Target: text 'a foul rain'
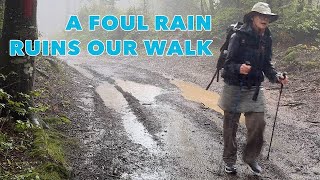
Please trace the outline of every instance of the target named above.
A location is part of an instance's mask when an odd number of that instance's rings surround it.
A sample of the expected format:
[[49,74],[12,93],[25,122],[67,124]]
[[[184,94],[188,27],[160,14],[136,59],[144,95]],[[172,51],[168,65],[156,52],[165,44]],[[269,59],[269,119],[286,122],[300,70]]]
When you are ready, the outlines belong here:
[[[89,31],[95,31],[100,28],[106,31],[114,31],[118,29],[125,31],[130,31],[134,30],[141,31],[150,31],[150,25],[146,23],[145,19],[143,15],[130,15],[128,16],[122,15],[118,17],[113,15],[104,16],[94,15],[90,15],[88,18],[88,25]],[[153,22],[154,28],[152,28],[156,31],[174,31],[178,30],[183,31],[211,31],[212,27],[211,15],[204,16],[200,15],[193,16],[195,15],[190,15],[184,18],[180,15],[173,16],[172,19],[167,16],[161,15],[156,15]],[[65,29],[66,31],[70,31],[74,30],[79,31],[83,31],[83,28],[79,19],[76,15],[70,17]]]

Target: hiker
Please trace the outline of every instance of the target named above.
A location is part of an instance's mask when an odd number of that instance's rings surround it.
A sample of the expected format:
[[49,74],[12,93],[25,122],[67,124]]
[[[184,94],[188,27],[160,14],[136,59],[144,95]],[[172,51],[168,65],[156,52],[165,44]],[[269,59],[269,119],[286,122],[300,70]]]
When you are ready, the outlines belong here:
[[244,24],[231,36],[228,48],[227,56],[222,75],[224,82],[223,92],[219,101],[219,105],[224,111],[223,135],[224,143],[223,159],[225,163],[225,169],[226,173],[235,174],[236,170],[237,149],[236,134],[241,113],[245,114],[245,123],[247,130],[247,142],[243,154],[244,161],[255,175],[261,175],[262,169],[258,164],[257,159],[261,151],[263,143],[263,135],[265,127],[264,113],[265,105],[263,90],[261,84],[264,80],[264,75],[273,83],[280,83],[287,84],[288,78],[276,72],[271,63],[272,49],[272,40],[268,25],[278,19],[278,15],[272,13],[267,3],[259,2],[253,6],[251,11],[244,16]]

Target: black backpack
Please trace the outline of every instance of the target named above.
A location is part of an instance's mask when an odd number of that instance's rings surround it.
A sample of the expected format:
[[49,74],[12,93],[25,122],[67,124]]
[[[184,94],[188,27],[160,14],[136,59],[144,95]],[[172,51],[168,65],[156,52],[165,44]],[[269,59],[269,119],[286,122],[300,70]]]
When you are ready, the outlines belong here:
[[219,57],[217,61],[216,70],[213,77],[210,82],[206,88],[206,90],[208,90],[216,76],[217,78],[217,83],[219,80],[219,72],[223,67],[224,66],[228,51],[228,47],[231,35],[235,33],[243,24],[242,22],[238,22],[235,24],[231,24],[227,29],[227,33],[225,42],[223,44],[220,49],[220,53]]

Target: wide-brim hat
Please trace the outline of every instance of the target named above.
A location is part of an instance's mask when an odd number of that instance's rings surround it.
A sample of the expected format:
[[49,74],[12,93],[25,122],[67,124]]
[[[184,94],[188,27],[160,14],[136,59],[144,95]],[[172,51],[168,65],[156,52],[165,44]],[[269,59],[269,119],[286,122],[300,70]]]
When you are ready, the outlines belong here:
[[280,17],[276,14],[271,12],[271,7],[270,9],[269,4],[263,2],[259,2],[255,4],[251,10],[251,12],[247,13],[244,17],[243,21],[245,22],[249,22],[254,14],[259,13],[259,14],[268,15],[270,18],[270,23],[271,23],[277,20]]

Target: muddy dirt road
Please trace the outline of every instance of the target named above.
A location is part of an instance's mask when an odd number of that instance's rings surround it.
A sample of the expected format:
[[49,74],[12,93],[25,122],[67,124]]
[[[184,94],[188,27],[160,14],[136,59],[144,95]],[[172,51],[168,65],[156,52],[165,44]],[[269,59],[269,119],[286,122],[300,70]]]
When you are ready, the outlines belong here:
[[[74,179],[145,179],[149,180],[174,179],[184,180],[243,179],[320,179],[320,158],[319,151],[320,141],[318,124],[309,124],[303,121],[295,121],[296,115],[289,109],[280,108],[280,115],[270,160],[266,160],[268,146],[278,92],[275,86],[266,85],[270,90],[266,92],[269,103],[266,117],[267,125],[265,136],[266,142],[261,158],[261,162],[264,172],[262,177],[254,177],[241,160],[241,152],[238,152],[238,173],[235,177],[227,175],[223,172],[222,153],[222,119],[221,110],[216,106],[222,82],[214,83],[210,91],[204,90],[214,70],[213,60],[197,58],[170,59],[160,58],[155,59],[145,58],[101,58],[84,57],[76,59],[64,59],[67,63],[82,74],[73,73],[73,80],[79,85],[74,90],[78,109],[71,116],[74,120],[70,135],[80,140],[80,148],[73,151],[69,156],[74,173]],[[245,142],[246,130],[242,119],[238,134],[239,146],[243,146]]]

